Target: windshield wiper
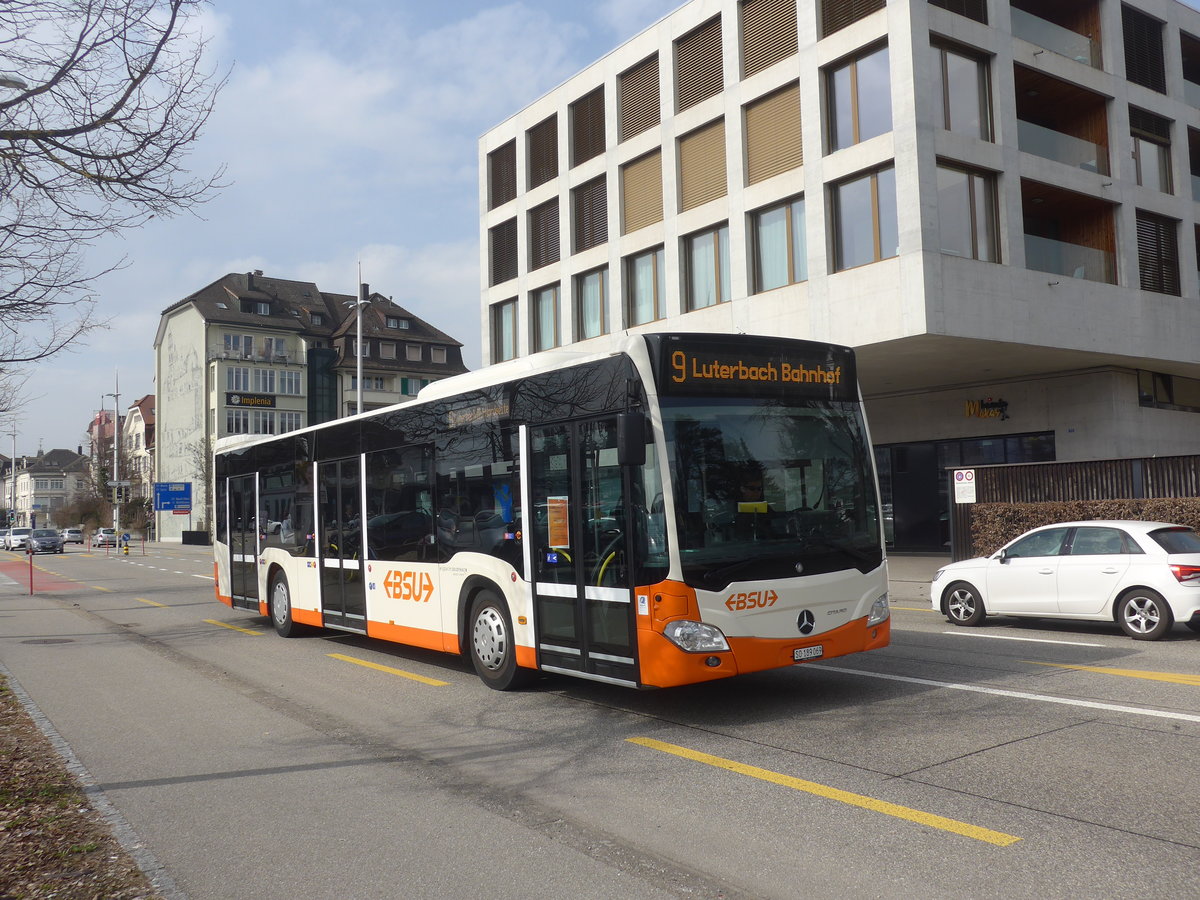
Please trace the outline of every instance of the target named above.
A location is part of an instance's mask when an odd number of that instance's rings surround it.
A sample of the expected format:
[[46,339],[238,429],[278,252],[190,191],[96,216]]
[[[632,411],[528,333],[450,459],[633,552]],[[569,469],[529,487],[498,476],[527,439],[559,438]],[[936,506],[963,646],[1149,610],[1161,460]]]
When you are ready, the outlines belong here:
[[757,564],[762,564],[767,561],[758,557],[739,560],[729,564],[707,571],[701,576],[702,580],[708,583],[721,582],[727,584],[731,579],[726,577],[744,568]]

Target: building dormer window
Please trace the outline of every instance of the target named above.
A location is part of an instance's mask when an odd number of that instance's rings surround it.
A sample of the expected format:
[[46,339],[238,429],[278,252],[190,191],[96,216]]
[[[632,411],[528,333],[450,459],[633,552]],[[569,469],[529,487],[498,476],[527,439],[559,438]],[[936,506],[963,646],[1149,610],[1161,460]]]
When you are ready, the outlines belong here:
[[407,361],[412,361],[419,362],[422,358],[422,347],[419,345],[407,344],[405,348]]
[[311,324],[315,326],[324,325],[325,322],[324,317],[321,313],[313,312],[310,315]]
[[386,324],[388,328],[405,330],[409,328],[410,324],[408,320],[397,316],[386,316]]
[[434,363],[445,364],[447,360],[447,352],[445,347],[435,347],[437,346],[431,348],[431,361]]

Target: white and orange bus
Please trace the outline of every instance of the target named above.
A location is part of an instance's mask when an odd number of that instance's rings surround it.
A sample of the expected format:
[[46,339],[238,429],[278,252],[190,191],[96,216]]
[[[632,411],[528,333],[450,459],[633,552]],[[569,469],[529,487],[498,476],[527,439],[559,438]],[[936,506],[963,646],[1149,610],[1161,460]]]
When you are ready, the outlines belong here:
[[890,622],[877,481],[857,384],[853,351],[846,347],[766,337],[674,333],[614,336],[585,350],[550,351],[429,384],[410,402],[276,436],[222,438],[215,455],[215,547],[218,599],[267,617],[285,638],[309,627],[332,629],[468,656],[484,683],[499,690],[518,686],[543,671],[640,688],[678,686],[887,646]]

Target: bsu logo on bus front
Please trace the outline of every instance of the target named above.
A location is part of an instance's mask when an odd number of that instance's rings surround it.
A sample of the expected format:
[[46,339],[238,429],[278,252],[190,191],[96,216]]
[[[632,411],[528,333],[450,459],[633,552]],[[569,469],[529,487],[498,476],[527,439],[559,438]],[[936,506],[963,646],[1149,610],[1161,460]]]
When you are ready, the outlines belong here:
[[383,584],[385,592],[391,599],[402,600],[411,600],[415,602],[429,602],[435,589],[429,573],[398,570],[389,570],[384,579]]

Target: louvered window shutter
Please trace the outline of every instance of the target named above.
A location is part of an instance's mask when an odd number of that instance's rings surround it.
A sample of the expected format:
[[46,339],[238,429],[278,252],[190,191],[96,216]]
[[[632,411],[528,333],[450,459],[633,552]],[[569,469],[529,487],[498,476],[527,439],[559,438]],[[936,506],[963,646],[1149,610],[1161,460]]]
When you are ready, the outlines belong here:
[[720,93],[723,87],[721,20],[718,16],[679,39],[676,43],[677,109],[682,111]]
[[655,55],[622,74],[618,80],[618,94],[620,106],[618,140],[623,141],[660,124],[661,112],[658,57]]
[[799,86],[793,84],[747,106],[745,111],[747,172],[747,183],[753,184],[803,164]]
[[528,145],[529,189],[534,188],[558,176],[557,123],[557,115],[552,115],[527,131]]
[[681,189],[681,210],[688,210],[709,201],[726,195],[727,189],[724,120],[718,120],[680,139],[679,146],[679,158]]
[[493,209],[514,199],[516,195],[516,143],[514,138],[488,155],[489,203],[489,209]]
[[622,167],[622,233],[626,234],[663,220],[663,192],[661,151],[656,150]]
[[745,0],[741,5],[742,27],[742,69],[744,76],[750,76],[797,52],[797,17],[795,0]]
[[606,178],[602,176],[581,186],[574,191],[574,251],[579,252],[603,244],[608,240]]
[[572,132],[571,155],[571,165],[576,166],[602,153],[605,147],[604,91],[603,85],[571,104],[571,126]]
[[549,201],[531,209],[528,214],[529,267],[531,271],[560,260],[560,251],[559,207],[558,198]]

